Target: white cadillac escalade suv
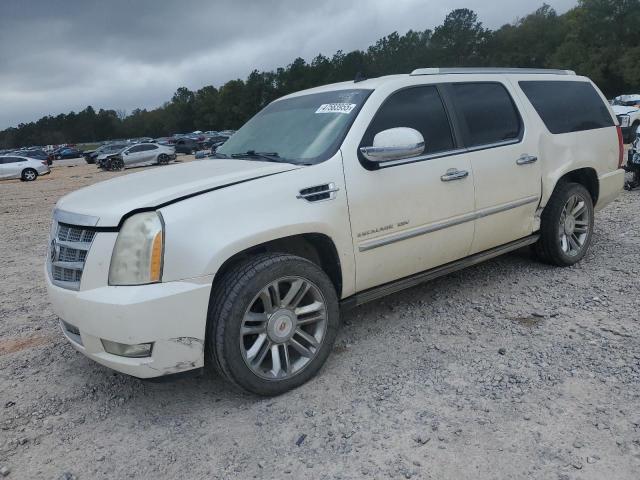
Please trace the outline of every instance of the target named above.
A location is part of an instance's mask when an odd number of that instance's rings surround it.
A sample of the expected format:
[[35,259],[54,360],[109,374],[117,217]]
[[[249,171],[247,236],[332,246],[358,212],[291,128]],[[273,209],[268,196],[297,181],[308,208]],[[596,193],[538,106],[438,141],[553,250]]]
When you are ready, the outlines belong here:
[[360,304],[530,244],[541,260],[557,266],[570,266],[584,258],[592,238],[595,211],[609,204],[623,188],[622,151],[619,126],[604,97],[590,80],[567,71],[500,69],[421,69],[408,74],[330,85],[292,94],[271,103],[248,122],[218,150],[216,158],[137,173],[96,184],[64,196],[55,207],[46,272],[49,294],[65,335],[77,350],[105,366],[143,379],[208,366],[247,391],[273,396],[302,384],[316,374],[329,355],[340,324],[340,307]]

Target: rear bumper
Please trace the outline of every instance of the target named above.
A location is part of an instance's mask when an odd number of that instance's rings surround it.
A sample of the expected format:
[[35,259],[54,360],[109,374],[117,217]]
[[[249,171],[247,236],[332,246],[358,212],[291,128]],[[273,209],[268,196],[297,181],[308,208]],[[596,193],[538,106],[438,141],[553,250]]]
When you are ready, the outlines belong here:
[[618,169],[599,177],[599,194],[598,201],[595,207],[596,211],[600,210],[613,201],[623,190],[625,177],[625,171],[622,169]]
[[[156,377],[198,368],[204,366],[204,343],[207,312],[212,279],[207,277],[186,281],[139,286],[115,287],[108,286],[89,290],[74,291],[61,288],[52,284],[48,274],[45,270],[48,294],[55,312],[63,321],[60,325],[63,333],[74,348],[91,359],[114,370],[140,378]],[[105,340],[130,345],[144,343],[153,343],[151,356],[142,358],[130,358],[106,352],[101,340]]]

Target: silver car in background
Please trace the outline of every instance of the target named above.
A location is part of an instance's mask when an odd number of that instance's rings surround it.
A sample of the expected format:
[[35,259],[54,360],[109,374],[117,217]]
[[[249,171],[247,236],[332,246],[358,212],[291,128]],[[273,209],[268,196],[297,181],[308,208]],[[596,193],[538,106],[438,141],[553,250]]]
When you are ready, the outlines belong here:
[[128,167],[150,164],[166,165],[171,161],[176,159],[175,148],[171,146],[154,143],[138,143],[127,147],[99,162],[99,167],[112,171],[118,171]]
[[50,173],[50,169],[46,160],[40,160],[18,155],[2,155],[0,158],[0,179],[20,179],[24,181],[32,181],[36,180],[38,176]]

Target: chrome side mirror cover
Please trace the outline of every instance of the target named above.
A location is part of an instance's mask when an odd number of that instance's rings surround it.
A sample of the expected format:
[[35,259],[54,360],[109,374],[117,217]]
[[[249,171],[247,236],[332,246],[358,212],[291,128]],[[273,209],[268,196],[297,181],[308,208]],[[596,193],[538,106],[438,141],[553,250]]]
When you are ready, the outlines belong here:
[[374,162],[379,163],[410,158],[418,156],[424,153],[425,147],[425,142],[421,133],[415,129],[404,127],[398,127],[382,131],[374,136],[373,146],[359,148],[362,154],[367,160]]

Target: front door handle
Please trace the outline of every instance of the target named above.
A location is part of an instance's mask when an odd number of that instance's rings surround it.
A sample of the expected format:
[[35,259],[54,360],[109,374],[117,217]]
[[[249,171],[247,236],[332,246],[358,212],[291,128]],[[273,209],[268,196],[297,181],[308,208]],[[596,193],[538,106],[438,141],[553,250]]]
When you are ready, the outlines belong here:
[[534,163],[539,159],[535,156],[527,154],[523,154],[516,161],[517,165],[525,165]]
[[461,180],[469,176],[469,171],[460,170],[454,169],[456,168],[452,168],[447,170],[445,174],[441,176],[441,181],[446,182],[457,180]]

